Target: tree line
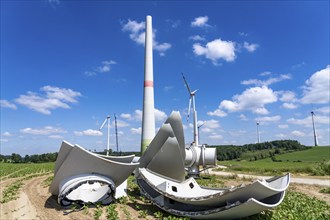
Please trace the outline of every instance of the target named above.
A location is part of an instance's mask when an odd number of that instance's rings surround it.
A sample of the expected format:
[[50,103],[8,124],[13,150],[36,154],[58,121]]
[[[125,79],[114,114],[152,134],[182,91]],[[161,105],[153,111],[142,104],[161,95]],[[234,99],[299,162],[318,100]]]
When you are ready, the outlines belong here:
[[[55,162],[58,155],[58,151],[54,153],[48,153],[37,155],[39,154],[29,155],[25,155],[23,158],[20,154],[14,153],[10,155],[1,155],[0,153],[0,162],[17,163],[40,163],[51,162]],[[110,148],[109,155],[114,156],[123,156],[135,154],[136,156],[140,156],[142,154],[139,152],[118,152],[112,151]],[[106,155],[106,150],[99,152],[94,151],[93,153]]]
[[226,160],[240,159],[249,160],[256,160],[265,158],[269,157],[276,161],[275,155],[294,151],[304,150],[310,148],[301,144],[295,140],[275,140],[277,141],[266,142],[253,144],[237,145],[223,145],[209,146],[217,148],[217,160],[221,161]]
[[56,159],[58,154],[57,152],[53,153],[48,153],[37,155],[39,154],[29,155],[25,155],[23,158],[20,154],[14,153],[13,153],[10,155],[1,155],[0,153],[0,161],[2,162],[21,163],[38,163],[51,162],[55,162]]
[[[208,146],[217,148],[217,160],[221,161],[226,160],[240,159],[241,160],[256,160],[265,158],[269,157],[276,161],[275,155],[289,152],[308,149],[309,147],[302,145],[296,140],[279,140],[275,141],[267,142],[253,144],[237,145],[222,145]],[[21,156],[21,155],[14,153],[11,155],[0,155],[0,162],[25,163],[36,163],[51,162],[55,162],[58,154],[58,152],[53,153],[48,153],[37,155],[39,154]],[[115,152],[110,149],[109,154],[113,156],[122,156],[134,154],[137,156],[141,156],[141,152]],[[106,155],[106,150],[100,152],[93,151],[95,153],[102,154]]]

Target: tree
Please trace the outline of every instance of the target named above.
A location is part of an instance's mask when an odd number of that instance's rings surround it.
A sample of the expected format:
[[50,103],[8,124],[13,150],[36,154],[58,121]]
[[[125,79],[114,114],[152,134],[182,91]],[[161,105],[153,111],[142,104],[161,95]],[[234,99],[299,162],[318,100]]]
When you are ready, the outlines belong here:
[[12,152],[11,159],[14,163],[18,163],[22,162],[22,158],[19,154],[13,153]]

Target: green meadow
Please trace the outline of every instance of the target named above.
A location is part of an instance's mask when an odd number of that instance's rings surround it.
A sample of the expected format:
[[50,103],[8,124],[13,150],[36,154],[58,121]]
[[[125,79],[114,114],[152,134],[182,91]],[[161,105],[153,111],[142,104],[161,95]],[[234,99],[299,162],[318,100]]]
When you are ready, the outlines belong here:
[[240,160],[219,161],[218,164],[220,165],[227,166],[229,170],[259,174],[278,174],[287,172],[314,175],[330,175],[330,147],[329,146],[325,147],[313,147],[309,149],[305,150],[282,154],[275,154],[276,162],[270,158],[262,159],[254,161]]

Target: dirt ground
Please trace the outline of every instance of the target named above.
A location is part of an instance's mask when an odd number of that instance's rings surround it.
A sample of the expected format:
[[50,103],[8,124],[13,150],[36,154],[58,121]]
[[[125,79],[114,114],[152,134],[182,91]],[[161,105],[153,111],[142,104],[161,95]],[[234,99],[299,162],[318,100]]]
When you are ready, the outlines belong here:
[[[96,208],[83,209],[74,211],[67,209],[65,209],[58,205],[56,197],[51,195],[48,191],[48,186],[45,186],[44,182],[51,174],[37,177],[25,181],[24,184],[20,190],[19,198],[15,200],[0,205],[0,219],[8,220],[15,219],[61,219],[65,220],[70,219],[94,219]],[[156,219],[154,213],[161,211],[158,208],[136,196],[136,200],[129,199],[116,205],[116,209],[119,219]],[[330,195],[319,193],[319,191],[322,187],[314,185],[294,184],[289,185],[292,190],[298,191],[325,201],[330,205]],[[0,200],[2,198],[4,188],[16,180],[14,179],[8,179],[0,182]],[[227,180],[226,185],[239,185],[236,183],[248,183],[248,180]],[[99,219],[106,219],[106,207],[102,207],[103,212]],[[143,210],[147,210],[147,212],[143,214]]]

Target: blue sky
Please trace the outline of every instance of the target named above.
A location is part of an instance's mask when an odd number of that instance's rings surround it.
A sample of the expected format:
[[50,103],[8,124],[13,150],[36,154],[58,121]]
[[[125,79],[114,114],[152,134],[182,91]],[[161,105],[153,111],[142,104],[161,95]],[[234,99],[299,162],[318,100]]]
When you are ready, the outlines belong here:
[[[256,122],[260,122],[261,141],[292,139],[307,145],[313,145],[313,133],[310,111],[315,111],[315,122],[320,145],[330,145],[329,92],[330,71],[329,62],[329,1],[282,1],[278,2],[218,1],[165,2],[147,1],[45,1],[1,1],[1,154],[19,153],[23,155],[58,151],[62,139],[92,150],[102,150],[106,148],[106,130],[98,130],[107,115],[116,114],[118,119],[119,147],[121,151],[140,151],[140,142],[144,63],[144,24],[146,15],[153,16],[154,42],[154,73],[156,120],[158,129],[173,110],[181,111],[187,143],[192,141],[192,120],[186,121],[189,97],[181,75],[183,71],[192,90],[197,89],[196,100],[199,124],[205,123],[200,129],[200,142],[210,144],[247,144],[257,142]],[[111,148],[115,150],[114,125],[111,129]]]

